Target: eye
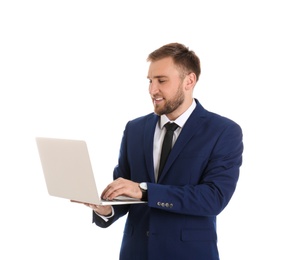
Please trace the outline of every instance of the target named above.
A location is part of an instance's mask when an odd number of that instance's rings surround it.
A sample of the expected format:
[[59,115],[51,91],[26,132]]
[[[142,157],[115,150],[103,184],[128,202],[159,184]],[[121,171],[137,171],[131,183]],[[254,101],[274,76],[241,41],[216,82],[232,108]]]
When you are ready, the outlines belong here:
[[158,82],[161,84],[165,82],[166,81],[162,79],[158,79]]

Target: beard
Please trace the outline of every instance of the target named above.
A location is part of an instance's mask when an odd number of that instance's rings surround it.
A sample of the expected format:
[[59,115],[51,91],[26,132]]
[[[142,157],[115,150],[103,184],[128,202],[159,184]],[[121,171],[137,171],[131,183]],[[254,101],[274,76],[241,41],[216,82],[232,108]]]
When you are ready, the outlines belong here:
[[169,114],[176,110],[184,101],[185,96],[181,85],[180,85],[174,97],[168,100],[165,101],[167,102],[163,105],[165,106],[155,106],[154,111],[157,115],[160,115]]

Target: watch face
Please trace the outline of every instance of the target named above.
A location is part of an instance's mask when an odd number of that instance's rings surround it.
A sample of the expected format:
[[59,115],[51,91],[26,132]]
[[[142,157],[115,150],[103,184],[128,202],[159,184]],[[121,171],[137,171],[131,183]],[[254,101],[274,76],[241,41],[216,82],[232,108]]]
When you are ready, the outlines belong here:
[[140,188],[144,190],[147,190],[147,183],[143,182],[141,183],[140,184]]

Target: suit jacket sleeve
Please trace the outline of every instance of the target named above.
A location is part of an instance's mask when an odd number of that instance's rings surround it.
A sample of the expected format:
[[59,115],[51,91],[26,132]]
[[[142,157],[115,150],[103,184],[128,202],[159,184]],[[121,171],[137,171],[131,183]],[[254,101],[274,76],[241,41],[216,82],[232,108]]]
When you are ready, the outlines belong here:
[[113,217],[109,218],[108,217],[108,221],[106,221],[98,215],[94,212],[96,211],[93,211],[92,222],[96,224],[98,226],[102,228],[105,228],[109,226],[113,223],[114,219]]
[[[182,149],[181,153],[171,166],[163,180],[163,184],[169,184],[173,183],[177,185],[161,185],[153,183],[148,183],[148,205],[151,207],[183,214],[202,216],[214,216],[219,214],[229,202],[235,190],[239,175],[239,169],[242,163],[242,153],[243,149],[242,138],[242,132],[240,126],[233,122],[226,119],[222,120],[214,117],[212,123],[201,127],[195,135],[191,138],[186,146]],[[177,181],[172,180],[177,177]]]

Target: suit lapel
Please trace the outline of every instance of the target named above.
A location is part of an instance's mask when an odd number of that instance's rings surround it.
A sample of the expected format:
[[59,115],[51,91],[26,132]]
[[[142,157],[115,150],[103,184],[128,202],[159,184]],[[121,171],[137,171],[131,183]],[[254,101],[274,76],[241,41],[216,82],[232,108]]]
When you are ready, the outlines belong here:
[[206,115],[206,110],[200,105],[198,101],[197,100],[197,105],[195,109],[188,119],[183,128],[170,154],[164,167],[160,177],[159,182],[164,178],[168,170],[172,164],[176,159],[177,158],[184,147],[199,129],[204,121],[205,121]]
[[154,168],[153,155],[153,144],[155,128],[159,118],[160,117],[155,114],[151,114],[151,116],[147,118],[146,122],[145,123],[143,137],[144,135],[144,143],[143,141],[145,156],[145,161],[148,173],[149,173],[149,177],[152,182],[155,182]]

